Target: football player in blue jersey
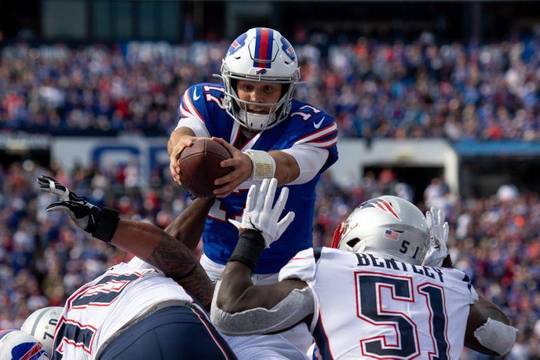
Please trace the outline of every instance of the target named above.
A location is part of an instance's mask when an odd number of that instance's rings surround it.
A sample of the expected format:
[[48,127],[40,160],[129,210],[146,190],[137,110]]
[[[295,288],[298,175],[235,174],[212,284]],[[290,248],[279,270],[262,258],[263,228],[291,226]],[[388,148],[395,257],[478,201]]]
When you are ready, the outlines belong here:
[[215,181],[218,188],[214,191],[217,198],[207,218],[203,235],[204,253],[201,262],[213,280],[218,279],[235,246],[239,231],[228,222],[240,219],[249,186],[266,178],[277,178],[280,186],[286,184],[291,188],[287,210],[297,214],[293,224],[272,247],[264,252],[253,276],[256,282],[275,282],[280,269],[298,251],[310,247],[312,243],[312,225],[315,201],[315,188],[321,174],[337,160],[337,126],[332,116],[313,106],[293,99],[294,89],[300,78],[297,56],[289,41],[277,31],[269,28],[253,28],[239,36],[232,42],[222,63],[221,74],[222,83],[205,83],[193,85],[184,92],[179,107],[179,121],[168,142],[171,172],[174,180],[180,183],[178,157],[183,148],[191,145],[195,137],[213,137],[229,149],[233,158],[222,161],[221,166],[234,168],[229,174]]

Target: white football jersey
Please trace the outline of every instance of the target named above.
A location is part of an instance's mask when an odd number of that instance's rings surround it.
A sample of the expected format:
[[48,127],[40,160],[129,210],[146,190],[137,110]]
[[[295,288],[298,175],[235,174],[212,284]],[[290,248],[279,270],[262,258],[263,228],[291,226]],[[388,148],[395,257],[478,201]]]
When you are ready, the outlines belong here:
[[301,323],[286,331],[274,334],[264,335],[230,336],[222,335],[236,355],[239,360],[306,360],[306,350],[312,342],[312,339],[305,323]]
[[314,292],[317,303],[311,330],[317,343],[318,355],[324,359],[445,359],[459,359],[464,345],[464,337],[470,306],[478,297],[467,276],[457,269],[417,266],[368,254],[357,254],[330,248],[315,249],[311,248],[299,252],[280,272],[280,280],[292,278],[304,280]]
[[183,288],[171,279],[166,277],[154,267],[138,258],[134,258],[130,262],[118,264],[108,269],[103,275],[84,285],[72,294],[67,300],[57,325],[54,340],[53,359],[94,359],[105,342],[126,324],[135,320],[156,305],[164,302],[177,300],[192,303],[192,299]]

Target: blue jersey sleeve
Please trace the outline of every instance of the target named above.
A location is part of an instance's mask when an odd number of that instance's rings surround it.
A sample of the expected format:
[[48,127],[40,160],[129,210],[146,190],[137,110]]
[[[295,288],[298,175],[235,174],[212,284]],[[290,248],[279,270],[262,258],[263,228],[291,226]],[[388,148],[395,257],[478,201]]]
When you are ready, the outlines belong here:
[[222,85],[213,83],[202,83],[191,86],[187,89],[182,96],[179,108],[179,119],[186,118],[194,118],[201,121],[207,131],[209,136],[221,137],[228,140],[230,136],[232,127],[234,122],[227,113],[223,104],[223,100],[224,94]]
[[298,145],[307,145],[329,150],[329,156],[320,171],[322,173],[337,161],[338,157],[337,145],[338,136],[337,125],[334,118],[325,112],[310,105],[298,102],[294,102],[290,116],[292,121],[296,128],[291,134],[294,134],[293,142],[293,146]]
[[180,101],[180,105],[178,111],[178,118],[196,118],[204,123],[208,118],[208,114],[205,97],[203,93],[203,84],[197,84],[189,87],[183,94]]

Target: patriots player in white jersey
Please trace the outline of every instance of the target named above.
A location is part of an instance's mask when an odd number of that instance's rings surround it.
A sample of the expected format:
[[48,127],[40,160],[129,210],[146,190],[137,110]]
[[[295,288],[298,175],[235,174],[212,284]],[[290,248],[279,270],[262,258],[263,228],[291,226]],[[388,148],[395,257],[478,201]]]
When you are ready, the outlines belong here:
[[336,233],[333,244],[336,248],[307,249],[300,252],[279,272],[280,283],[263,286],[252,285],[251,275],[260,253],[283,233],[294,217],[292,211],[280,219],[287,199],[287,189],[283,188],[278,200],[274,203],[277,181],[263,181],[260,187],[253,185],[248,194],[246,206],[239,228],[241,236],[214,294],[211,317],[215,325],[225,333],[235,335],[276,332],[303,321],[309,323],[318,348],[318,355],[324,359],[413,359],[459,359],[464,345],[491,355],[502,355],[508,352],[514,344],[517,330],[510,326],[507,316],[492,303],[476,293],[468,278],[462,271],[452,268],[446,246],[448,226],[440,212],[433,209],[424,216],[419,209],[406,200],[392,196],[383,196],[367,201],[354,210]]
[[164,231],[151,224],[120,219],[114,210],[94,206],[52,178],[43,176],[38,179],[41,190],[60,196],[60,201],[48,205],[47,211],[63,210],[68,213],[78,226],[94,237],[130,252],[136,256],[131,261],[114,265],[102,275],[79,288],[67,300],[57,324],[53,340],[52,359],[175,359],[179,357],[198,359],[235,359],[236,357],[222,337],[209,321],[203,307],[208,307],[212,295],[213,285],[189,248],[198,242],[206,215],[212,203],[211,199],[197,199]]
[[[141,343],[127,347],[124,340],[133,337],[133,331],[141,331],[150,326],[167,326],[168,322],[185,321],[195,323],[187,330],[191,333],[182,338],[187,344],[176,339],[181,333],[176,329],[175,339],[161,339],[162,343],[172,342],[173,348],[161,348],[162,359],[183,353],[194,358],[221,358],[214,351],[223,349],[229,359],[233,357],[219,335],[214,334],[212,325],[206,323],[206,318],[195,305],[180,310],[189,314],[173,313],[165,318],[160,312],[155,315],[153,311],[162,308],[168,312],[178,312],[177,301],[191,303],[191,297],[205,308],[209,309],[214,286],[192,253],[198,242],[204,225],[204,220],[214,200],[210,198],[198,198],[163,231],[151,224],[118,219],[114,211],[94,206],[78,196],[52,178],[43,176],[39,180],[41,190],[60,196],[61,201],[50,205],[47,210],[65,210],[78,226],[95,237],[106,241],[137,256],[131,262],[114,266],[103,275],[82,287],[71,296],[62,315],[64,327],[57,329],[54,349],[60,350],[54,357],[59,358],[67,352],[66,358],[91,359],[98,354],[105,359],[119,352],[126,351],[124,356],[134,358],[158,358],[156,343],[143,343],[144,352],[140,349]],[[237,337],[223,336],[239,360],[304,359],[304,354],[289,341],[288,337],[295,336],[304,337],[305,325],[290,330],[283,334]],[[210,353],[186,353],[173,347],[178,346]],[[83,330],[78,330],[73,324],[86,324]],[[116,336],[128,326],[131,330],[122,333],[121,337]],[[193,310],[201,320],[193,319]],[[210,337],[213,344],[204,344]],[[103,306],[105,301],[115,306]],[[93,302],[87,306],[80,302]],[[146,323],[137,320],[147,319]]]
[[312,228],[315,200],[315,189],[321,173],[337,161],[337,126],[332,116],[313,106],[293,99],[294,88],[301,78],[297,56],[289,41],[277,31],[269,28],[253,28],[237,37],[230,46],[223,60],[220,77],[224,83],[206,83],[193,85],[185,91],[181,99],[178,124],[168,142],[171,175],[176,182],[180,183],[178,157],[183,148],[191,145],[195,137],[214,137],[231,151],[232,158],[221,162],[221,166],[234,168],[229,174],[217,180],[215,194],[218,198],[210,211],[203,234],[204,252],[201,262],[212,280],[217,280],[234,248],[238,232],[228,221],[240,218],[250,184],[266,178],[276,177],[280,185],[289,184],[291,193],[287,209],[297,213],[295,224],[284,233],[281,239],[263,253],[255,272],[256,281],[276,282],[279,270],[295,253],[312,245]]

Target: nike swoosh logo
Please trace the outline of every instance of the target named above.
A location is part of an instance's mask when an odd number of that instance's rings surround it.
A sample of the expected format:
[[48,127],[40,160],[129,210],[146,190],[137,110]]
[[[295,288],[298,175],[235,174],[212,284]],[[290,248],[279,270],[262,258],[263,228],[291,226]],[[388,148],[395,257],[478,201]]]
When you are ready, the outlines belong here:
[[197,94],[197,88],[194,88],[193,94],[193,98],[196,102],[200,97],[200,96],[201,95]]
[[319,129],[323,122],[325,118],[324,116],[320,121],[316,123],[314,121],[313,125],[315,129]]

